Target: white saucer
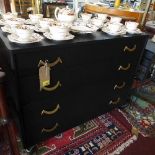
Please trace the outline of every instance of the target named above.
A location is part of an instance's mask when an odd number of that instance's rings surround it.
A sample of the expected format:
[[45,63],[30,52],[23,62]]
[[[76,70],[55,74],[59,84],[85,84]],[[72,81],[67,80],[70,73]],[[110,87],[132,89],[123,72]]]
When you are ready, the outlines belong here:
[[6,25],[6,23],[4,19],[0,19],[0,25],[2,26]]
[[31,19],[27,19],[26,21],[25,19],[25,24],[31,25],[35,25],[36,24],[32,22]]
[[44,33],[50,30],[46,29],[42,29],[39,25],[35,25],[34,28],[35,31],[38,32]]
[[95,26],[91,26],[91,24],[89,28],[89,26],[78,25],[80,26],[73,26],[75,25],[71,26],[71,31],[74,32],[85,34],[86,33],[92,33],[97,31],[99,29]]
[[111,32],[108,28],[109,27],[104,27],[103,26],[102,31],[110,35],[116,36],[121,35],[125,35],[126,33],[126,32],[125,28],[121,28],[121,30],[115,33]]
[[70,40],[74,38],[75,36],[69,33],[64,39],[61,39],[53,38],[52,34],[50,32],[46,32],[42,34],[48,39],[53,40],[61,40],[59,41],[64,40]]
[[32,43],[39,42],[44,38],[42,36],[36,33],[33,33],[31,38],[28,40],[24,40],[20,38],[20,37],[15,34],[12,34],[8,35],[8,37],[9,41],[18,43],[23,44]]
[[144,33],[139,29],[137,27],[137,29],[133,31],[126,29],[127,32],[131,34],[139,34]]
[[13,33],[10,26],[6,25],[2,27],[1,28],[3,32],[5,32],[9,33]]

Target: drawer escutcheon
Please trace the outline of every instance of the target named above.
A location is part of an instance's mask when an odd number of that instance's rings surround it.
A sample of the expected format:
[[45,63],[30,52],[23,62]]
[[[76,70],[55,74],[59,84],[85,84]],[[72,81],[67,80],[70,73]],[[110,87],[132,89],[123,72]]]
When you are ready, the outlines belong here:
[[112,100],[108,103],[110,104],[118,104],[120,102],[120,98],[116,98],[118,99],[114,101]]
[[41,113],[41,115],[47,114],[45,115],[51,115],[55,113],[60,109],[60,105],[58,104],[54,110],[48,111],[43,109]]
[[129,62],[128,65],[125,67],[124,67],[120,65],[118,69],[119,70],[121,70],[126,71],[130,69],[131,65]]
[[48,128],[43,128],[41,132],[48,132],[48,133],[53,131],[56,130],[59,125],[57,122],[52,128],[46,129]]
[[136,45],[134,45],[133,48],[130,48],[127,46],[124,47],[124,52],[127,51],[128,52],[132,52],[136,50]]
[[119,89],[121,89],[125,87],[126,83],[123,81],[124,82],[120,85],[117,85],[117,83],[114,87],[114,90]]

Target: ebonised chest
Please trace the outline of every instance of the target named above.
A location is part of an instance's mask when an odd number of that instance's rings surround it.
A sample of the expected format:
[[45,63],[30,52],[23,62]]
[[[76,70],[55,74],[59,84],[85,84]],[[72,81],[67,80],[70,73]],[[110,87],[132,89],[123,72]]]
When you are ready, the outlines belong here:
[[[116,37],[107,35],[102,32],[97,32],[93,34],[76,35],[74,39],[69,41],[53,41],[45,39],[39,43],[21,45],[19,44],[9,42],[6,35],[0,31],[1,43],[1,57],[4,62],[2,64],[7,74],[8,86],[8,92],[11,97],[12,104],[16,111],[19,119],[21,129],[21,133],[25,147],[27,148],[49,137],[53,136],[70,128],[80,124],[108,111],[109,111],[126,103],[126,101],[129,96],[133,77],[135,76],[136,68],[139,63],[147,41],[148,37],[147,35],[130,35],[118,36]],[[51,82],[49,86],[45,86],[40,91],[39,72],[39,63],[40,61],[42,66],[45,62],[50,68],[50,76]]]

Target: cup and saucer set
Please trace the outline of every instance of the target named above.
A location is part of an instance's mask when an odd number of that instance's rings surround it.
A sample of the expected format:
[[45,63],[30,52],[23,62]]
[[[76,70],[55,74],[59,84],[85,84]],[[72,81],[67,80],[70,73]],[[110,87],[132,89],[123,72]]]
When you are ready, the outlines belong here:
[[30,25],[16,25],[14,28],[14,33],[11,33],[11,34],[7,36],[10,41],[13,42],[23,44],[31,43],[40,42],[43,38],[40,34],[36,33],[33,32],[35,31],[28,26]]
[[105,23],[102,28],[102,31],[108,34],[113,36],[124,35],[126,34],[126,30],[124,25],[121,23],[122,19],[123,18],[112,16],[110,16],[110,18],[109,22]]
[[49,26],[53,24],[55,22],[54,19],[50,18],[42,18],[42,20],[41,18],[35,26],[34,29],[36,32],[42,33],[49,32]]
[[133,34],[139,34],[143,33],[138,27],[139,23],[132,21],[126,21],[125,24],[122,24],[121,21],[122,19],[119,17],[115,17],[111,16],[110,19],[110,21],[105,24],[104,25],[102,29],[102,31],[108,34],[116,36],[119,35],[125,35],[126,33]]
[[[12,32],[14,26],[15,27],[17,25],[21,25],[25,23],[25,19],[21,18],[14,17],[14,18],[1,19],[0,24],[1,25],[3,25],[3,27],[1,27],[1,28],[3,32],[12,33],[13,31]],[[1,24],[1,21],[3,21],[3,24]]]
[[139,34],[143,33],[138,27],[139,23],[131,21],[126,21],[128,22],[125,22],[126,31],[131,34]]
[[103,26],[104,21],[105,20],[97,17],[99,16],[92,18],[92,14],[86,13],[81,13],[80,16],[80,18],[77,18],[73,23],[71,27],[71,31],[77,33],[85,34],[90,33],[96,32],[97,30]]
[[47,38],[47,39],[60,41],[65,40],[70,40],[74,38],[75,36],[69,33],[69,29],[70,31],[69,27],[68,27],[64,25],[62,24],[64,23],[58,23],[55,25],[49,26],[49,33],[48,31],[42,34]]

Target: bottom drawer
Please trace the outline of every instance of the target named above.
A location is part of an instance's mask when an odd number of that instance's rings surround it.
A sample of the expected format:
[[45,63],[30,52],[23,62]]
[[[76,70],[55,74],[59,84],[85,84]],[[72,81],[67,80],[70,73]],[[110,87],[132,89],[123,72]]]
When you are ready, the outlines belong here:
[[60,117],[61,111],[60,104],[58,103],[53,103],[49,100],[45,100],[47,101],[41,101],[30,103],[30,104],[23,107],[22,110],[22,118],[23,118],[21,123],[23,124],[22,129],[22,133],[24,141],[24,145],[26,148],[31,146],[43,140],[44,140],[50,136],[53,136],[58,133],[61,132],[62,129],[59,122],[61,115]]

